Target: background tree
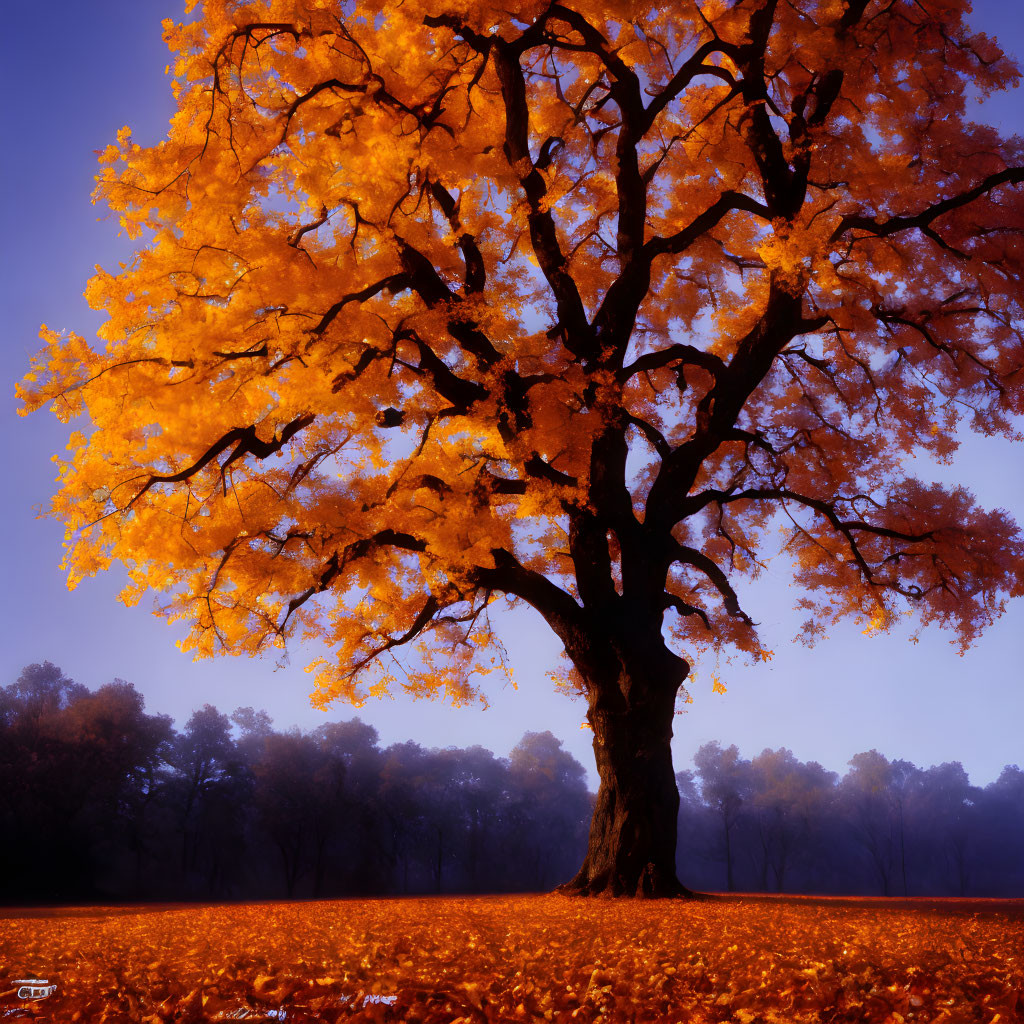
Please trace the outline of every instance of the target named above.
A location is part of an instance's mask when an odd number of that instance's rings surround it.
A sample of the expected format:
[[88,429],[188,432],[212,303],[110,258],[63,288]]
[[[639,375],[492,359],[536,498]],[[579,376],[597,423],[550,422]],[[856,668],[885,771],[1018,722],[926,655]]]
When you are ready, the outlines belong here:
[[1017,764],[1005,767],[997,780],[984,789],[978,802],[977,846],[980,850],[985,878],[975,880],[975,891],[983,895],[992,895],[1005,890],[1024,895],[1024,771]]
[[418,780],[424,776],[422,766],[425,753],[419,744],[409,741],[388,747],[381,770],[378,803],[382,819],[383,850],[392,870],[397,892],[408,893],[416,887],[415,862],[417,851],[422,850],[418,790]]
[[509,755],[508,778],[508,844],[520,869],[526,868],[525,877],[530,888],[537,890],[549,888],[571,874],[579,857],[586,847],[586,836],[581,827],[592,815],[592,798],[586,786],[584,769],[549,730],[540,733],[527,732]]
[[27,667],[14,684],[0,689],[0,830],[5,838],[0,854],[0,895],[9,900],[69,900],[98,895],[116,881],[123,897],[138,895],[152,863],[154,833],[160,823],[153,806],[172,733],[169,717],[145,715],[143,698],[132,685],[119,679],[94,691],[67,678],[59,668],[48,662]]
[[77,698],[51,724],[52,735],[64,743],[67,754],[56,767],[66,773],[62,783],[76,795],[75,817],[83,834],[81,855],[97,889],[105,889],[125,875],[134,879],[136,890],[141,890],[153,850],[155,801],[159,794],[161,770],[170,751],[173,732],[171,720],[167,715],[146,715],[144,697],[129,683],[119,679]]
[[814,761],[804,765],[787,749],[774,750],[766,749],[750,762],[751,795],[748,806],[752,812],[757,842],[753,843],[761,890],[769,889],[769,875],[776,891],[784,892],[787,875],[798,861],[808,862],[821,853],[812,841],[812,834],[832,791],[836,777]]
[[850,761],[851,770],[841,781],[841,797],[846,803],[845,817],[850,826],[851,835],[860,845],[880,884],[883,895],[907,894],[903,869],[905,842],[904,820],[905,804],[899,778],[903,774],[901,762],[890,762],[876,750],[856,754]]
[[176,736],[167,758],[174,772],[168,781],[167,799],[176,823],[176,841],[179,853],[178,871],[187,892],[215,894],[231,876],[242,836],[241,815],[251,788],[242,761],[232,739],[229,718],[207,703],[191,715],[182,733]]
[[320,751],[319,784],[334,793],[334,812],[320,818],[318,866],[321,879],[325,879],[329,870],[333,875],[333,887],[341,886],[345,891],[366,892],[379,891],[388,885],[390,876],[385,849],[383,816],[378,801],[384,756],[378,745],[378,734],[376,729],[357,718],[349,721],[326,723],[315,731],[314,736]]
[[720,827],[717,820],[717,812],[705,803],[701,794],[696,772],[692,770],[681,770],[675,775],[680,799],[680,805],[677,823],[677,864],[680,873],[686,872],[689,883],[700,891],[711,891],[721,888],[722,878],[718,869],[717,860],[720,844]]
[[719,831],[721,846],[724,856],[726,889],[733,892],[736,888],[735,869],[736,856],[734,834],[741,808],[751,792],[750,762],[740,758],[738,749],[734,744],[724,750],[716,740],[701,746],[694,757],[694,762],[701,779],[701,794],[706,804],[714,811]]
[[[508,800],[509,765],[479,744],[466,749],[437,752],[438,761],[453,785],[443,794],[453,802],[454,819],[459,823],[453,853],[460,887],[473,892],[485,888],[490,866],[501,861],[504,851],[499,844],[502,837],[501,816]],[[542,831],[544,827],[544,814],[538,806],[531,822],[532,830]]]
[[74,852],[88,847],[79,813],[88,791],[87,777],[72,770],[74,754],[57,726],[61,715],[90,692],[86,687],[66,677],[56,665],[46,662],[25,667],[17,680],[0,694],[0,715],[4,724],[0,748],[0,819],[4,835],[15,839],[2,845],[3,874],[10,887],[16,885],[37,893],[44,900],[59,900],[74,891],[89,887],[89,857],[73,857]]
[[[594,797],[585,789],[583,769],[550,733],[526,733],[506,760],[482,748],[429,750],[408,742],[381,750],[375,730],[358,720],[328,723],[310,733],[276,732],[267,713],[240,707],[230,717],[238,732],[228,734],[225,717],[212,707],[201,708],[179,735],[163,715],[146,715],[135,687],[118,679],[91,692],[51,665],[33,666],[0,693],[0,828],[7,840],[0,850],[0,894],[8,903],[231,897],[251,899],[428,892],[488,892],[535,891],[562,877],[582,856]],[[904,891],[921,896],[1024,896],[1024,773],[1012,765],[983,790],[972,786],[956,761],[923,770],[872,751],[855,757],[844,780],[785,751],[766,751],[749,761],[716,743],[702,746],[692,770],[680,771],[680,862],[703,889],[720,890],[728,879],[728,853],[733,857],[735,887],[750,891],[855,894]],[[731,793],[729,775],[744,792],[725,848],[720,800]],[[191,820],[183,817],[183,799],[193,784],[196,764],[207,764]],[[880,826],[876,848],[889,853],[880,872],[867,846],[865,826]],[[56,685],[66,696],[40,715],[35,697]],[[182,832],[191,828],[189,870],[182,870]],[[866,794],[880,814],[864,819]],[[903,842],[899,844],[899,799],[903,799]]]
[[122,559],[131,577],[125,600],[159,589],[167,615],[189,621],[195,653],[257,651],[310,631],[335,652],[317,674],[317,703],[404,689],[468,700],[493,662],[488,606],[499,595],[533,606],[558,636],[587,704],[601,784],[585,860],[571,887],[582,892],[674,894],[677,793],[669,748],[675,702],[695,656],[709,649],[769,657],[740,598],[783,524],[812,639],[844,615],[883,630],[905,606],[970,640],[1022,588],[1020,532],[1006,514],[981,511],[967,492],[909,478],[907,456],[949,457],[959,428],[1006,432],[1021,409],[1022,146],[963,119],[965,90],[1006,87],[1018,75],[993,42],[964,26],[965,0],[751,0],[667,3],[385,4],[208,0],[190,24],[165,23],[179,107],[165,143],[142,148],[125,129],[104,153],[98,193],[141,247],[120,272],[98,271],[87,294],[107,315],[104,351],[52,332],[22,392],[29,409],[50,401],[60,416],[88,413],[91,428],[73,435],[52,512],[67,523],[69,583]]
[[66,677],[60,668],[47,661],[25,667],[14,683],[4,688],[0,697],[0,721],[5,727],[26,730],[37,728],[41,720],[65,710],[75,702],[90,694],[88,688]]
[[983,821],[978,810],[980,791],[971,785],[967,774],[960,762],[947,762],[917,774],[916,812],[927,820],[934,840],[924,852],[933,879],[929,888],[946,887],[958,896],[966,896],[971,882],[972,855],[983,831],[980,827]]
[[295,896],[298,881],[306,871],[314,855],[314,838],[312,834],[316,812],[314,802],[317,795],[311,784],[316,771],[316,747],[311,738],[293,730],[283,734],[274,734],[266,738],[262,754],[254,767],[255,782],[253,800],[262,829],[279,855],[286,896],[290,899]]

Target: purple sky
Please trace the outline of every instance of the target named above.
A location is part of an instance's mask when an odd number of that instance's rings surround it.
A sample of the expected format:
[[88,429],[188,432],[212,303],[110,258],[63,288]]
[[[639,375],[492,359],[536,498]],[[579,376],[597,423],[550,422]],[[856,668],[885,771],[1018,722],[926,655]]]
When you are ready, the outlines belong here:
[[[91,688],[121,676],[146,695],[148,711],[172,714],[180,727],[194,708],[211,701],[225,712],[246,704],[268,709],[277,726],[311,728],[329,719],[359,715],[377,727],[384,743],[412,739],[426,746],[481,744],[505,755],[526,730],[553,730],[594,777],[590,733],[580,730],[584,706],[554,693],[545,676],[555,663],[558,645],[542,622],[524,609],[506,617],[505,637],[519,689],[501,688],[489,695],[490,708],[454,710],[432,702],[399,700],[317,713],[308,704],[307,654],[299,647],[288,667],[276,669],[273,660],[224,659],[194,663],[174,646],[182,631],[151,615],[146,601],[128,610],[116,600],[121,578],[114,571],[67,592],[57,568],[61,553],[60,524],[34,517],[51,495],[55,473],[49,457],[64,446],[67,430],[46,412],[24,419],[15,416],[14,383],[26,370],[40,323],[89,335],[100,321],[80,297],[94,264],[112,265],[130,250],[90,201],[95,155],[127,123],[141,142],[157,142],[172,110],[160,20],[183,15],[175,0],[55,0],[45,5],[12,5],[6,13],[0,67],[5,155],[0,167],[2,270],[0,274],[1,478],[5,483],[0,515],[5,542],[0,557],[0,686],[13,681],[26,664],[48,659]],[[736,743],[746,757],[780,746],[841,773],[852,754],[872,747],[923,766],[959,759],[977,785],[989,783],[1006,763],[1024,763],[1024,673],[1021,669],[1024,602],[1017,602],[963,659],[941,632],[931,629],[917,647],[907,642],[907,630],[869,639],[851,624],[811,651],[791,641],[801,618],[788,610],[796,597],[781,560],[745,602],[776,657],[768,666],[722,665],[727,695],[712,694],[709,665],[689,687],[695,702],[676,720],[675,759],[681,769],[705,740]],[[985,504],[1024,514],[1024,448],[1003,441],[971,440],[954,472]],[[975,0],[974,25],[998,38],[1008,52],[1024,57],[1024,12],[1005,0]],[[1015,91],[987,102],[984,115],[1010,133],[1024,132],[1023,94]]]

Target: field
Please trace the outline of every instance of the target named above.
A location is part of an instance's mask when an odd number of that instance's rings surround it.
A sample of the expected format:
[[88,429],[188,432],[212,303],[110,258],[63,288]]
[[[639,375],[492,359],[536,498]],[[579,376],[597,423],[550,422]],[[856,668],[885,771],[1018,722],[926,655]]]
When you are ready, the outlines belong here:
[[[704,901],[632,903],[548,896],[419,898],[193,906],[0,910],[0,1019],[79,1022],[325,1021],[410,1022],[421,1024],[507,1022],[778,1022],[982,1022],[996,1024],[1024,1021],[1024,901],[889,901],[731,896]],[[33,1002],[20,999],[14,981],[32,976],[57,984],[52,996]]]

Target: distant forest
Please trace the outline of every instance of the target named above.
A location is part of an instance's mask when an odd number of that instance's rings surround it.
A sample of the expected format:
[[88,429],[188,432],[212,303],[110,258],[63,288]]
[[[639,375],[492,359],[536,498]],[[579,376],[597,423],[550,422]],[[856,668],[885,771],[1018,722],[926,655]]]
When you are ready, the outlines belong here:
[[[593,801],[582,767],[550,732],[527,733],[506,759],[481,747],[426,749],[411,741],[381,748],[376,730],[358,720],[325,724],[311,732],[275,731],[267,713],[243,707],[228,717],[207,703],[177,733],[169,716],[145,714],[143,696],[121,679],[90,692],[49,662],[28,666],[0,697],[0,903],[269,898],[419,893],[544,891],[571,877],[582,859]],[[986,788],[974,787],[957,761],[926,769],[870,751],[855,756],[843,778],[782,748],[744,761],[735,747],[709,743],[696,752],[693,770],[680,772],[679,871],[685,885],[708,891],[960,896],[1024,896],[1024,770],[1010,765]]]

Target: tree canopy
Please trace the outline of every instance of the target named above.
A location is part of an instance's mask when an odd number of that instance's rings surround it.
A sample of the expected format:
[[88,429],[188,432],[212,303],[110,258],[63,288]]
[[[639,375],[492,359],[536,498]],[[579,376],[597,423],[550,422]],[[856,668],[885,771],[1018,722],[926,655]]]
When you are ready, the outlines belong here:
[[[740,598],[776,548],[792,561],[809,639],[851,614],[876,631],[906,608],[970,641],[1023,587],[1024,544],[1008,514],[979,509],[969,491],[913,478],[910,458],[949,459],[961,429],[1010,433],[1023,405],[1020,271],[1024,265],[1021,143],[965,119],[965,95],[1016,83],[1016,65],[964,23],[966,0],[775,0],[489,4],[208,0],[189,23],[164,22],[178,104],[166,141],[142,147],[126,127],[103,153],[96,194],[140,246],[116,273],[98,268],[86,295],[108,314],[101,352],[76,335],[45,331],[47,345],[22,390],[28,409],[49,402],[66,419],[87,412],[89,425],[73,434],[52,511],[67,522],[69,582],[121,560],[130,575],[125,600],[159,590],[167,617],[188,622],[196,654],[257,651],[305,635],[333,652],[317,664],[316,702],[403,690],[467,700],[497,660],[487,608],[500,595],[534,606],[563,642],[576,685],[587,695],[602,781],[624,778],[626,752],[668,745],[672,706],[695,657],[708,648],[769,656]],[[648,863],[669,864],[665,850],[628,868],[590,865],[590,887],[631,891]],[[629,789],[671,809],[676,785],[660,754],[657,778]],[[612,788],[594,821],[635,798]]]

